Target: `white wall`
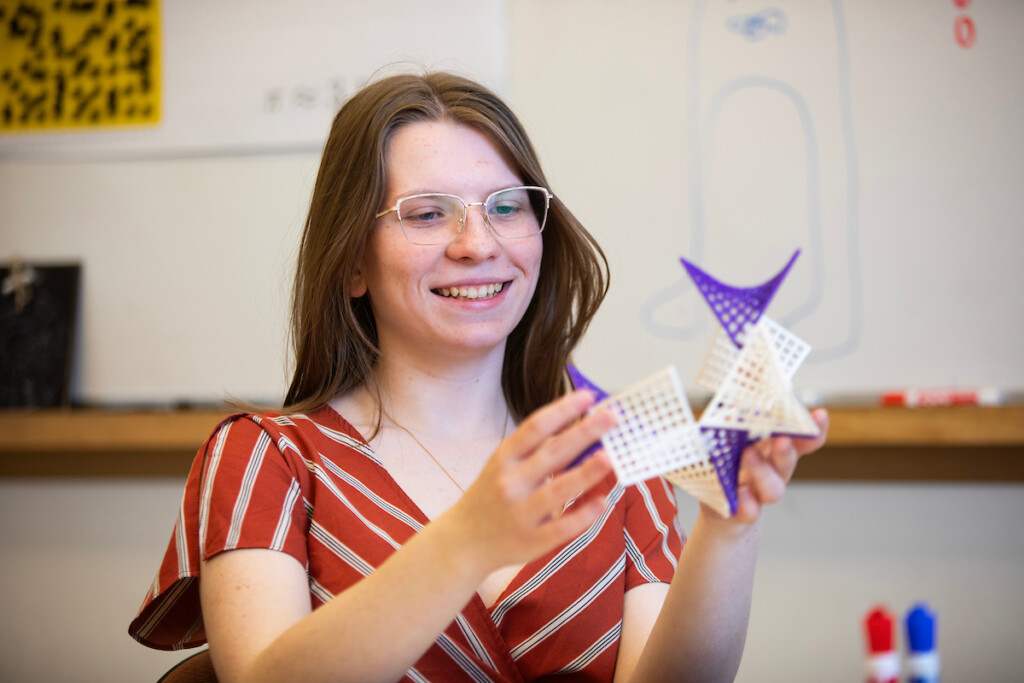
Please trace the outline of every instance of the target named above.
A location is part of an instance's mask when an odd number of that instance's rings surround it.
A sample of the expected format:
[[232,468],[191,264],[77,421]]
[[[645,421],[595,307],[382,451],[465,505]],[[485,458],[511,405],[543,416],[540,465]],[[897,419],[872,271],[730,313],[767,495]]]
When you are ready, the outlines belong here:
[[[906,486],[815,485],[798,483],[766,517],[747,647],[738,681],[752,683],[862,680],[863,639],[860,620],[876,603],[884,603],[900,617],[916,600],[927,600],[937,612],[945,681],[1018,682],[1024,665],[1019,633],[1024,619],[1024,535],[1018,522],[1024,517],[1024,488],[1017,486]],[[138,608],[166,547],[179,501],[182,481],[141,479],[128,481],[2,481],[0,490],[0,680],[24,682],[74,681],[81,683],[154,681],[185,653],[159,653],[143,647],[127,636],[127,625]],[[696,508],[690,499],[681,500],[683,523],[688,526]]]

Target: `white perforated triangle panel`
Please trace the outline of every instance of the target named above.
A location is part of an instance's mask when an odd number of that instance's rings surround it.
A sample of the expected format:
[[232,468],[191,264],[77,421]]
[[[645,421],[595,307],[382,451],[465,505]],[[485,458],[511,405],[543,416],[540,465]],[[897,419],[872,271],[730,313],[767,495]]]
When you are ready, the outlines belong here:
[[757,327],[763,327],[772,341],[779,361],[783,376],[788,380],[792,380],[797,370],[811,351],[811,346],[788,330],[766,316],[762,316]]
[[[735,363],[740,351],[733,343],[727,332],[719,326],[703,362],[696,380],[698,385],[716,392]],[[741,339],[758,327],[763,327],[774,344],[783,375],[787,380],[791,380],[808,355],[811,349],[810,345],[766,316],[762,316],[755,327],[745,331]]]
[[817,435],[816,425],[794,395],[788,377],[786,377],[768,328],[759,324],[750,330],[730,372],[726,376],[700,420],[703,426],[748,431],[754,438],[764,438],[773,433],[800,435]]
[[618,420],[618,424],[601,438],[602,444],[609,455],[617,477],[623,485],[630,485],[708,459],[699,431],[675,368],[671,366],[622,393],[610,397],[598,404],[611,410]]
[[716,392],[724,379],[728,374],[734,364],[739,351],[725,330],[720,325],[716,330],[713,341],[708,350],[696,379],[698,385]]
[[724,517],[729,517],[731,513],[730,507],[715,468],[710,461],[705,460],[665,474],[665,479],[698,500],[706,504],[718,512]]

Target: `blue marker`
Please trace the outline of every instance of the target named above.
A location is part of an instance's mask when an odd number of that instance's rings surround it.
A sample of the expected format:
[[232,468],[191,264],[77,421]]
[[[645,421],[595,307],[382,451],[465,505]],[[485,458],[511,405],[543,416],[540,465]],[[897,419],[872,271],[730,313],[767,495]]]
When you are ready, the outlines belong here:
[[908,612],[905,620],[908,648],[908,683],[937,683],[940,679],[940,662],[936,644],[936,619],[925,603],[918,603]]

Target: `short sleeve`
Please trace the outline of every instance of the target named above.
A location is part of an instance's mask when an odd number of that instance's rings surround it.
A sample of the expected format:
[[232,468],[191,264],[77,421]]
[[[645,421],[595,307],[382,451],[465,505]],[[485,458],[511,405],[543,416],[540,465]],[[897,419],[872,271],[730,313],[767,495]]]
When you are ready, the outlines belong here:
[[677,507],[673,490],[660,476],[627,487],[625,494],[626,503],[624,527],[626,558],[626,590],[647,583],[669,583],[674,575],[683,544],[683,540],[679,525]]
[[199,508],[198,530],[201,557],[207,559],[223,551],[242,548],[263,548],[284,552],[296,558],[303,566],[307,565],[305,536],[306,524],[302,479],[309,475],[283,453],[278,441],[271,432],[251,419],[239,419],[223,427],[208,445]]
[[235,415],[221,423],[197,454],[190,471],[173,533],[159,570],[138,614],[129,627],[129,633],[142,644],[159,649],[180,649],[201,645],[205,640],[199,597],[199,576],[201,560],[226,550],[241,548],[266,548],[289,553],[306,567],[307,561],[305,537],[307,521],[304,495],[309,475],[303,459],[294,449],[282,448],[287,442],[272,430],[272,421],[265,417]]

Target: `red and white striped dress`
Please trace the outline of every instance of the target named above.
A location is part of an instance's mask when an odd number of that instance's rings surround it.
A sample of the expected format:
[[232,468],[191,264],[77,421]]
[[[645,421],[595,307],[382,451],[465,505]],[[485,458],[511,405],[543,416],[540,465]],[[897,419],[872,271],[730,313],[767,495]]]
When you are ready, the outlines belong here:
[[[235,415],[222,423],[199,452],[190,472],[177,522],[161,567],[129,632],[141,643],[161,650],[194,647],[205,642],[198,586],[200,560],[236,548],[269,548],[290,554],[307,568],[311,605],[315,609],[367,575],[429,521],[382,466],[357,431],[328,406],[307,415]],[[660,477],[625,489],[611,475],[602,485],[611,503],[602,518],[578,538],[525,565],[490,609],[476,595],[405,677],[403,681],[532,681],[556,675],[571,681],[611,681],[616,661],[625,591],[642,583],[671,581],[682,545],[673,491]]]

